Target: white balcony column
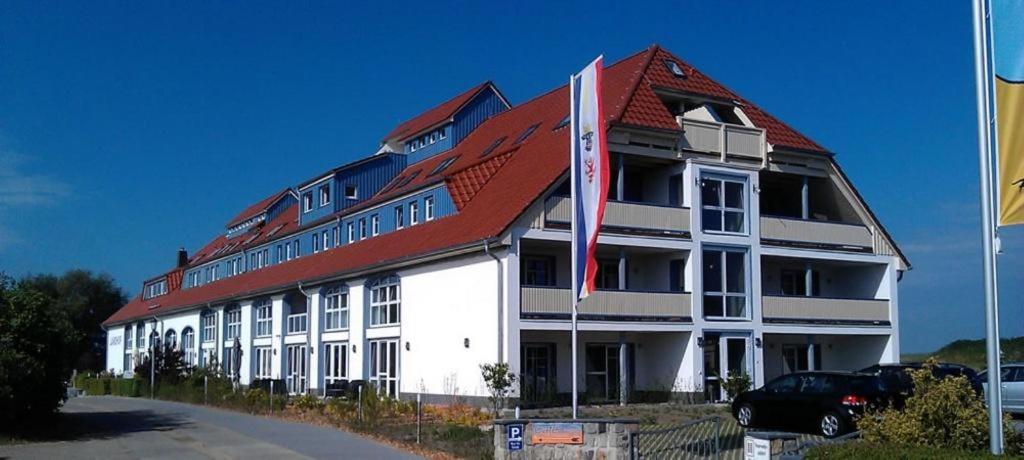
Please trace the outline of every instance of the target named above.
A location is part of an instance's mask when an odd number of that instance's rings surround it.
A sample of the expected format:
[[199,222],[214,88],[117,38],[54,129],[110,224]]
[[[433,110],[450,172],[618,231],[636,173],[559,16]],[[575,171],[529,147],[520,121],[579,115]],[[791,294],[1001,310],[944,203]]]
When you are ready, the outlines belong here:
[[214,336],[215,338],[215,352],[217,359],[218,371],[223,371],[224,367],[223,359],[224,355],[223,344],[225,321],[225,306],[223,305],[216,308],[216,324]]
[[814,343],[815,337],[814,335],[809,335],[808,338],[807,358],[808,362],[808,370],[813,371],[820,370],[816,368],[815,358],[817,345]]
[[802,219],[806,220],[810,218],[809,213],[809,181],[808,176],[802,176],[801,199],[801,213]]
[[366,351],[365,331],[368,325],[367,311],[368,305],[365,294],[364,279],[348,282],[349,302],[349,348],[348,375],[350,380],[368,379],[368,375],[366,367],[367,363],[363,358]]
[[252,379],[252,370],[253,356],[252,351],[253,319],[253,300],[246,300],[240,303],[241,327],[239,340],[241,345],[242,352],[241,357],[241,364],[239,374],[239,382],[244,385],[250,384]]
[[619,356],[620,390],[620,395],[619,402],[621,406],[625,406],[628,402],[629,386],[628,371],[629,367],[626,337],[624,332],[619,332]]
[[805,296],[809,297],[813,296],[813,270],[811,262],[805,262]]
[[620,153],[621,154],[617,154],[616,196],[615,200],[622,201],[624,198],[624,155]]
[[309,388],[313,394],[318,394],[323,380],[322,371],[324,365],[323,358],[324,360],[321,333],[323,320],[322,313],[322,294],[320,289],[306,291],[309,293],[308,302],[307,317],[308,323],[307,327],[309,351],[310,354],[308,362],[309,368],[309,374],[307,378]]
[[272,321],[271,346],[272,350],[271,371],[271,375],[273,379],[279,379],[283,378],[284,372],[284,329],[286,321],[285,315],[284,294],[271,296],[272,304]]
[[627,286],[627,263],[626,256],[624,248],[620,247],[619,250],[618,277],[618,290],[626,290]]

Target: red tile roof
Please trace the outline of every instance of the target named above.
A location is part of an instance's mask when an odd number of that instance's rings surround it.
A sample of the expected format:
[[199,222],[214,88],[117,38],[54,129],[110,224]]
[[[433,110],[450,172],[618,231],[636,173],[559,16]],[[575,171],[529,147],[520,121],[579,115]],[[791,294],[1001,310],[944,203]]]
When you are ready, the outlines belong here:
[[[148,301],[136,298],[105,321],[106,326],[145,316],[265,293],[293,286],[300,282],[310,282],[371,270],[384,265],[496,239],[549,187],[568,170],[568,129],[553,129],[568,114],[568,89],[562,86],[486,120],[453,149],[408,167],[394,181],[420,170],[415,179],[400,187],[389,186],[365,203],[347,210],[353,212],[430,184],[445,182],[459,211],[455,214],[411,227],[189,289],[179,290]],[[606,67],[602,97],[609,104],[608,122],[643,123],[648,126],[678,129],[674,119],[651,90],[652,82],[686,86],[691,90],[718,96],[727,90],[681,62],[691,78],[679,82],[656,75],[665,65],[650,65],[663,51],[654,46]],[[817,145],[777,121],[768,126],[769,138],[786,145],[792,143],[821,150]],[[428,177],[435,166],[449,158],[456,158],[446,172]],[[485,158],[480,155],[499,138],[507,139]],[[520,145],[514,143],[527,128],[540,124]],[[759,120],[775,120],[766,114]],[[749,115],[764,112],[745,110]],[[293,219],[296,211],[285,212]]]
[[230,254],[259,245],[293,232],[299,229],[298,222],[298,212],[299,206],[296,202],[284,209],[273,219],[250,228],[246,231],[231,238],[227,238],[225,234],[220,235],[191,256],[188,264],[197,265]]
[[263,213],[275,203],[280,198],[290,191],[286,188],[248,207],[233,218],[227,223],[226,227],[231,227]]
[[488,81],[480,84],[417,116],[400,124],[384,137],[384,141],[395,139],[403,140],[453,117],[458,110],[480,92],[493,87],[492,82]]

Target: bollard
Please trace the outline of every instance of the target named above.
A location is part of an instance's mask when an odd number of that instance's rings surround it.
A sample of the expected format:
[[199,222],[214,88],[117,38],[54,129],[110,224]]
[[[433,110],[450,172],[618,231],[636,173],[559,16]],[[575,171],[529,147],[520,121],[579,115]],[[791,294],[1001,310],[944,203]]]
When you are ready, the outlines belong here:
[[359,385],[358,390],[358,407],[357,409],[358,419],[361,423],[363,419],[362,400],[362,393],[363,387]]
[[422,410],[422,405],[421,394],[417,392],[416,407],[416,442],[418,445],[421,441],[421,432]]
[[515,408],[514,414],[514,418],[517,420],[520,420],[520,407],[517,405]]
[[273,411],[273,405],[274,385],[274,381],[270,380],[270,392],[269,402],[270,404],[269,411],[272,415]]
[[204,376],[204,405],[208,404],[208,376]]

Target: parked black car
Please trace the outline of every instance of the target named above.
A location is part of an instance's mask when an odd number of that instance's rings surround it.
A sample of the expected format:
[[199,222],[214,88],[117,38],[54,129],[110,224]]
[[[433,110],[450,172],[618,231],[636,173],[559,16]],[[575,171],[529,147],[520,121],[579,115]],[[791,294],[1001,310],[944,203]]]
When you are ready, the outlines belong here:
[[846,372],[802,372],[781,376],[769,382],[759,389],[745,392],[737,396],[732,403],[732,413],[740,425],[746,428],[786,428],[812,432],[829,438],[841,435],[853,429],[855,416],[861,414],[868,405],[885,405],[888,400],[888,393],[881,379],[874,375]]
[[[892,402],[895,407],[902,408],[905,399],[913,394],[913,381],[908,371],[924,368],[924,363],[902,363],[900,364],[879,364],[864,368],[859,372],[875,375],[880,377],[888,390],[892,392]],[[932,373],[937,379],[941,379],[952,376],[965,376],[972,387],[979,395],[984,395],[983,381],[975,370],[967,366],[951,363],[937,363],[932,369]]]

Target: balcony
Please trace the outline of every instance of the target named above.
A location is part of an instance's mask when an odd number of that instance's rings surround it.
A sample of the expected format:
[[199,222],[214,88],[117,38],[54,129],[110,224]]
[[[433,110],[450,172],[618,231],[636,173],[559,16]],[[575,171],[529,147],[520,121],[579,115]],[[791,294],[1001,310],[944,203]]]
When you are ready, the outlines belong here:
[[677,120],[683,130],[682,145],[684,149],[702,152],[715,153],[732,156],[747,157],[753,159],[762,160],[765,156],[765,133],[763,129],[731,124],[684,118],[678,115]]
[[873,247],[873,239],[872,234],[868,228],[862,225],[823,221],[807,220],[782,217],[762,216],[760,220],[761,228],[761,238],[770,242],[777,242],[808,246],[827,246],[860,251],[871,251]]
[[[678,235],[690,233],[690,209],[681,207],[608,200],[602,225],[602,230],[662,234],[673,234]],[[571,224],[572,206],[571,198],[564,196],[551,196],[546,200],[544,213],[545,225],[567,225]]]
[[762,299],[762,309],[764,321],[770,323],[852,324],[875,325],[890,325],[889,300],[869,299],[852,299],[800,296],[764,295]]
[[[652,292],[611,290],[609,291],[598,291],[586,299],[579,307],[578,318],[584,320],[644,321],[691,322],[691,294],[683,292]],[[525,319],[570,319],[573,302],[571,289],[554,287],[522,287],[521,292],[521,317]]]

